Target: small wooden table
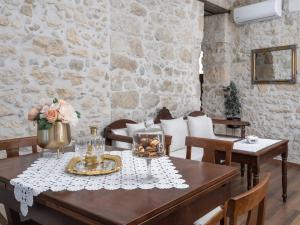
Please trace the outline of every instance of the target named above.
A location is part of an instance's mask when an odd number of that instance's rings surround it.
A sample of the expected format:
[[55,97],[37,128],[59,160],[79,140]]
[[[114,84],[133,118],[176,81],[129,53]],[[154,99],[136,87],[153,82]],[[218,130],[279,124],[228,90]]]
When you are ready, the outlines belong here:
[[[260,150],[256,152],[252,152],[234,149],[232,155],[232,162],[242,163],[247,165],[247,175],[248,189],[255,185],[259,182],[260,166],[264,163],[274,158],[275,157],[280,155],[282,159],[282,198],[285,203],[287,199],[287,168],[288,146],[288,140],[282,140],[278,142]],[[252,183],[253,180],[253,185]]]
[[[176,167],[190,186],[188,189],[169,189],[165,190],[157,189],[143,190],[139,189],[131,190],[116,190],[110,191],[108,190],[68,192],[70,191],[54,192],[48,191],[35,198],[33,206],[29,208],[29,214],[30,218],[42,224],[49,225],[82,224],[129,225],[140,224],[144,225],[151,224],[168,225],[166,224],[179,225],[189,225],[214,208],[231,198],[231,183],[239,172],[236,168],[176,158],[171,158]],[[0,167],[0,201],[16,212],[19,212],[20,205],[15,199],[13,192],[13,188],[8,182],[14,178],[32,164],[40,155],[36,154],[31,155],[23,156],[1,160]],[[19,216],[15,212],[16,218]]]

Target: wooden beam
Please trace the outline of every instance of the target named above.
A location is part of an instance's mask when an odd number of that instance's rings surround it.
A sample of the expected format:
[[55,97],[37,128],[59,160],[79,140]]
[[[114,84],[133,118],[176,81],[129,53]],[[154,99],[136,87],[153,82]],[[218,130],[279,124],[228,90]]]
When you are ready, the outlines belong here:
[[204,14],[205,16],[209,16],[219,14],[230,13],[230,10],[224,8],[210,2],[206,0],[198,0],[204,3]]

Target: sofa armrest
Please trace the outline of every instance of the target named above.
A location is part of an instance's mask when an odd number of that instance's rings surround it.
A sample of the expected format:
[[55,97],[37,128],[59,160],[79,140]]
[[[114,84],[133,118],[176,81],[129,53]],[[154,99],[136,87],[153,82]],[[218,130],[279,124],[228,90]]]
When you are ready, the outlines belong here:
[[111,133],[108,133],[106,137],[107,138],[111,140],[112,141],[117,141],[124,142],[132,144],[133,140],[132,137],[120,135],[115,134]]

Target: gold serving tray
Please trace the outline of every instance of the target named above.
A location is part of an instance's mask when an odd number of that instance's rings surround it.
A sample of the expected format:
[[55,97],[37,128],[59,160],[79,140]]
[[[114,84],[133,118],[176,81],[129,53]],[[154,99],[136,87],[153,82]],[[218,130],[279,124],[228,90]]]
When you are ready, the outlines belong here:
[[101,156],[101,157],[97,164],[90,165],[83,168],[80,168],[78,165],[80,161],[80,157],[75,157],[71,159],[66,168],[67,172],[74,174],[87,176],[104,175],[109,174],[120,171],[122,167],[122,161],[120,156],[105,154]]

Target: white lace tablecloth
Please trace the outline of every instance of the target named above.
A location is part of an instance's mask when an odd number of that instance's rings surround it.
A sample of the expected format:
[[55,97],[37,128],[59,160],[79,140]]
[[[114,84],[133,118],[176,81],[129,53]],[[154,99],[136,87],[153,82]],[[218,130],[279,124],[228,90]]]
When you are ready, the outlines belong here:
[[265,139],[259,138],[256,143],[250,144],[246,141],[248,140],[242,140],[234,143],[233,149],[238,150],[246,151],[251,152],[257,152],[265,148],[277,143],[281,141],[282,140]]
[[131,151],[114,151],[109,154],[118,155],[122,157],[122,162],[123,166],[121,171],[109,175],[95,176],[83,176],[73,175],[66,172],[65,168],[69,161],[74,155],[74,153],[65,153],[59,160],[54,157],[48,158],[40,158],[34,162],[31,166],[16,178],[10,181],[14,188],[15,199],[20,202],[21,211],[24,216],[26,216],[28,212],[28,206],[33,206],[33,197],[38,195],[41,193],[49,190],[54,192],[67,190],[68,191],[90,190],[109,189],[107,190],[123,189],[130,190],[139,188],[144,189],[150,189],[155,188],[164,189],[177,188],[181,189],[189,187],[184,180],[168,157],[164,157],[157,159],[153,159],[151,170],[154,177],[159,178],[151,182],[145,182],[145,178],[147,174],[147,169],[146,160],[134,157],[132,155]]

